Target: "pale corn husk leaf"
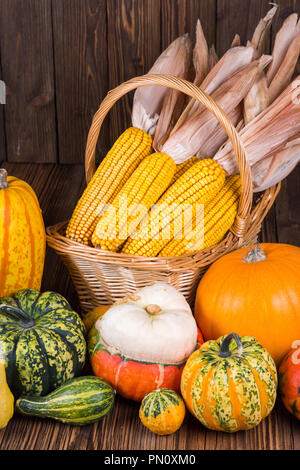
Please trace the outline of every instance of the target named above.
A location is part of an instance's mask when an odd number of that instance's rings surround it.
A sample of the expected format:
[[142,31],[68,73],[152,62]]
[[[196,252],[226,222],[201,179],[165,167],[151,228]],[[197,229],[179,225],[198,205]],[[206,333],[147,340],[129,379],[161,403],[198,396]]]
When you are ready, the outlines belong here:
[[251,62],[253,58],[253,54],[254,50],[252,46],[247,47],[235,47],[228,50],[218,62],[214,68],[210,72],[202,83],[201,87],[206,93],[210,94],[214,91],[223,83],[227,80],[233,75],[240,70],[246,66]]
[[270,101],[269,96],[269,92],[267,84],[266,76],[264,71],[262,71],[247,95],[244,100],[244,120],[245,126],[263,111],[266,109]]
[[[260,58],[261,56],[261,55],[258,51],[257,49],[254,49],[252,60],[256,60]],[[248,40],[246,45],[248,46],[246,47],[253,47],[251,41]]]
[[240,34],[235,34],[234,38],[231,45],[231,48],[241,46],[241,39],[239,35]]
[[208,64],[209,70],[209,71],[213,69],[219,60],[219,59],[216,52],[215,47],[216,46],[212,45],[209,50]]
[[[246,150],[248,160],[251,166],[265,158],[281,150],[287,140],[291,138],[300,131],[300,110],[295,108],[292,112],[289,110],[260,131],[255,133],[252,137],[247,140],[243,130],[240,133],[241,140]],[[228,150],[225,155],[222,155],[222,150],[217,153],[215,157],[216,161],[224,168],[228,175],[237,174],[239,171],[235,157],[231,148],[228,153]]]
[[170,133],[177,121],[184,108],[186,101],[186,95],[185,95],[177,90],[170,89],[165,97],[159,119],[156,127],[155,134],[153,140],[153,147],[156,151],[160,151],[160,149],[164,143],[168,138]]
[[257,50],[259,54],[262,54],[266,37],[271,25],[273,18],[275,15],[277,11],[278,7],[278,5],[274,4],[274,5],[267,13],[264,18],[261,19],[258,24],[255,30],[251,40],[251,43],[256,50]]
[[[168,154],[174,159],[176,163],[181,163],[192,156],[197,154],[201,154],[202,146],[211,134],[215,134],[217,128],[221,125],[211,112],[203,106],[200,106],[196,112],[180,127],[176,133],[171,133],[169,138],[162,147],[161,151]],[[212,98],[218,103],[225,113],[229,114],[239,105],[252,86],[257,76],[263,68],[269,61],[269,57],[264,56],[258,61],[254,61],[235,74],[229,79],[212,94]]]
[[[201,148],[198,152],[196,156],[199,158],[213,158],[215,154],[222,144],[226,141],[228,137],[223,127],[220,125],[216,127],[215,132],[209,134],[206,139],[201,146]],[[243,120],[241,120],[243,113],[242,107],[243,106],[239,105],[227,114],[229,118],[238,131],[244,126]]]
[[[167,139],[171,130],[177,121],[184,108],[186,101],[186,95],[176,90],[171,89],[167,89],[162,105],[154,136],[153,143],[154,149],[158,150],[160,145]],[[192,54],[192,45],[190,40],[185,43],[185,47],[182,49],[182,53],[180,57],[181,64],[178,70],[180,78],[188,79],[189,77]]]
[[[152,135],[156,127],[161,109],[163,101],[168,91],[168,87],[162,87],[156,86],[142,87],[138,88],[134,95],[132,111],[132,125],[145,131]],[[190,54],[191,48],[191,42],[187,34],[178,38],[170,44],[168,48],[161,54],[147,74],[168,74],[180,77],[184,76],[185,70],[186,56]]]
[[[210,95],[219,87],[237,72],[245,67],[252,61],[254,50],[252,46],[248,47],[236,47],[229,49],[211,70],[206,77],[200,86],[201,89]],[[187,106],[184,110],[173,129],[171,135],[176,132],[186,123],[187,119],[194,115],[201,106],[199,102],[194,100],[190,100]]]
[[[277,152],[282,149],[286,142],[296,136],[300,133],[300,108],[299,104],[300,90],[300,77],[297,77],[277,99],[267,108],[241,130],[240,136],[247,153],[248,160],[251,166],[257,162]],[[227,141],[220,149],[214,157],[229,175],[238,173],[238,168],[230,141]]]
[[270,102],[273,102],[279,95],[288,85],[294,73],[296,67],[300,52],[300,34],[294,39],[291,43],[281,64],[269,87]]
[[[300,103],[297,100],[299,93],[299,76],[288,86],[280,96],[259,115],[246,126],[241,132],[241,133],[247,141],[256,140],[256,134],[273,120],[277,119],[279,114],[285,111],[292,103],[296,104]],[[229,141],[219,150],[218,155],[225,155],[230,149],[231,145]]]
[[269,67],[267,73],[267,77],[268,85],[270,85],[278,70],[281,65],[284,58],[291,43],[300,33],[300,21],[298,21],[298,15],[295,13],[293,13],[285,20],[281,28],[276,35],[273,49],[272,54],[273,60]]
[[193,61],[195,72],[195,76],[194,83],[198,86],[200,85],[206,76],[209,70],[209,52],[207,43],[202,27],[200,20],[198,18],[196,26],[196,40],[195,45],[193,51]]
[[265,190],[281,181],[291,173],[300,161],[300,143],[296,144],[298,145],[288,146],[279,152],[264,159],[258,162],[251,168],[254,192],[260,192]]

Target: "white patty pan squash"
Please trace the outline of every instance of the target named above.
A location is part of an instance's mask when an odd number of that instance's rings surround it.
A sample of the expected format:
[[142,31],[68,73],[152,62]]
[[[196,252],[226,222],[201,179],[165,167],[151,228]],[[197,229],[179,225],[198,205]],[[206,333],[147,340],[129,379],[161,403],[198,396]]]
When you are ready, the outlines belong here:
[[96,375],[106,380],[124,397],[138,401],[142,400],[146,393],[158,388],[169,388],[179,392],[181,373],[187,359],[197,347],[197,326],[190,307],[182,294],[172,286],[159,282],[141,289],[132,295],[125,298],[115,304],[100,318],[96,322],[89,334],[89,352],[93,370]]

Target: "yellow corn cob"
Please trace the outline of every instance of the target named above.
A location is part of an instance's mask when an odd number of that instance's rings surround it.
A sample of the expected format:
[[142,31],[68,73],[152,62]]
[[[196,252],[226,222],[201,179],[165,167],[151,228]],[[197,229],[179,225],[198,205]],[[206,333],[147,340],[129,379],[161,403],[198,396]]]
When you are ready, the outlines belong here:
[[139,228],[127,240],[122,250],[123,253],[152,257],[156,256],[181,228],[182,222],[183,212],[188,205],[199,204],[206,204],[212,199],[223,186],[225,179],[225,172],[221,166],[211,159],[205,159],[196,163],[188,170],[167,190],[153,207],[146,218],[142,221]]
[[195,156],[193,156],[191,157],[182,163],[177,165],[176,167],[176,171],[171,182],[171,185],[186,171],[190,168],[197,162],[199,161],[199,158]]
[[135,170],[143,158],[151,153],[152,138],[142,130],[132,127],[130,127],[118,138],[97,169],[79,201],[74,211],[66,231],[67,237],[83,244],[88,245],[99,218],[97,214],[99,203],[104,204],[109,202],[116,194]]
[[241,183],[239,175],[228,177],[225,184],[213,200],[204,207],[204,224],[203,231],[199,229],[194,237],[196,228],[195,225],[189,227],[189,231],[184,233],[184,238],[179,239],[175,236],[163,249],[158,256],[179,256],[208,248],[220,242],[231,227],[236,217],[241,188]]
[[116,252],[128,237],[132,233],[151,207],[159,198],[168,187],[176,171],[176,165],[173,159],[168,155],[161,153],[153,153],[145,158],[130,177],[117,195],[111,202],[108,210],[108,214],[101,217],[98,222],[92,238],[92,243],[96,246],[102,249]]

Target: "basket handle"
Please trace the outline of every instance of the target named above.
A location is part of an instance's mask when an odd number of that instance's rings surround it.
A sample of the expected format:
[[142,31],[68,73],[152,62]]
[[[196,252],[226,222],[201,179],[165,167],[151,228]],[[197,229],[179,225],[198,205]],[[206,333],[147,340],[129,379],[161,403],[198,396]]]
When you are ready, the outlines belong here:
[[199,101],[203,105],[217,118],[225,130],[231,142],[240,172],[241,180],[241,195],[239,203],[237,216],[231,230],[238,238],[242,238],[247,229],[247,225],[252,205],[253,191],[250,165],[247,159],[245,150],[238,133],[231,121],[224,111],[220,108],[214,100],[197,86],[186,80],[171,75],[153,74],[148,74],[139,77],[133,78],[125,82],[108,92],[94,116],[92,122],[88,135],[85,156],[85,171],[87,184],[95,173],[95,154],[96,146],[100,130],[105,117],[114,104],[122,97],[129,92],[139,87],[156,85],[168,87],[177,90],[186,94],[192,98]]

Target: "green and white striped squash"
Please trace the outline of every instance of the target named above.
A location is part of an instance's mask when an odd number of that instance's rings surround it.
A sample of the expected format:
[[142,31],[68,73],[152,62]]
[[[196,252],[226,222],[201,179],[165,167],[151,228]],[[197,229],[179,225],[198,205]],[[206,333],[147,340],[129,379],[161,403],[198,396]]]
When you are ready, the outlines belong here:
[[15,396],[25,395],[36,396],[45,395],[55,389],[62,384],[80,373],[85,362],[86,352],[85,328],[78,314],[73,311],[65,298],[55,292],[41,292],[31,289],[23,289],[13,297],[6,297],[0,298],[0,352],[4,354],[7,380],[9,386]]
[[185,405],[181,396],[173,390],[165,388],[161,388],[148,393],[143,399],[140,406],[139,414],[142,424],[153,432],[160,435],[167,435],[176,432],[181,426],[185,416]]
[[115,393],[112,387],[105,380],[92,376],[73,378],[45,397],[21,397],[16,402],[16,410],[25,415],[29,415],[36,416],[40,418],[50,418],[68,424],[81,426],[90,424],[99,420],[108,414],[114,405]]
[[276,366],[270,354],[254,337],[248,336],[239,337],[236,333],[221,337],[215,341],[209,340],[190,356],[183,370],[181,381],[181,392],[188,409],[204,426],[213,430],[231,432],[250,429],[254,427],[272,411],[276,399],[277,379]]

